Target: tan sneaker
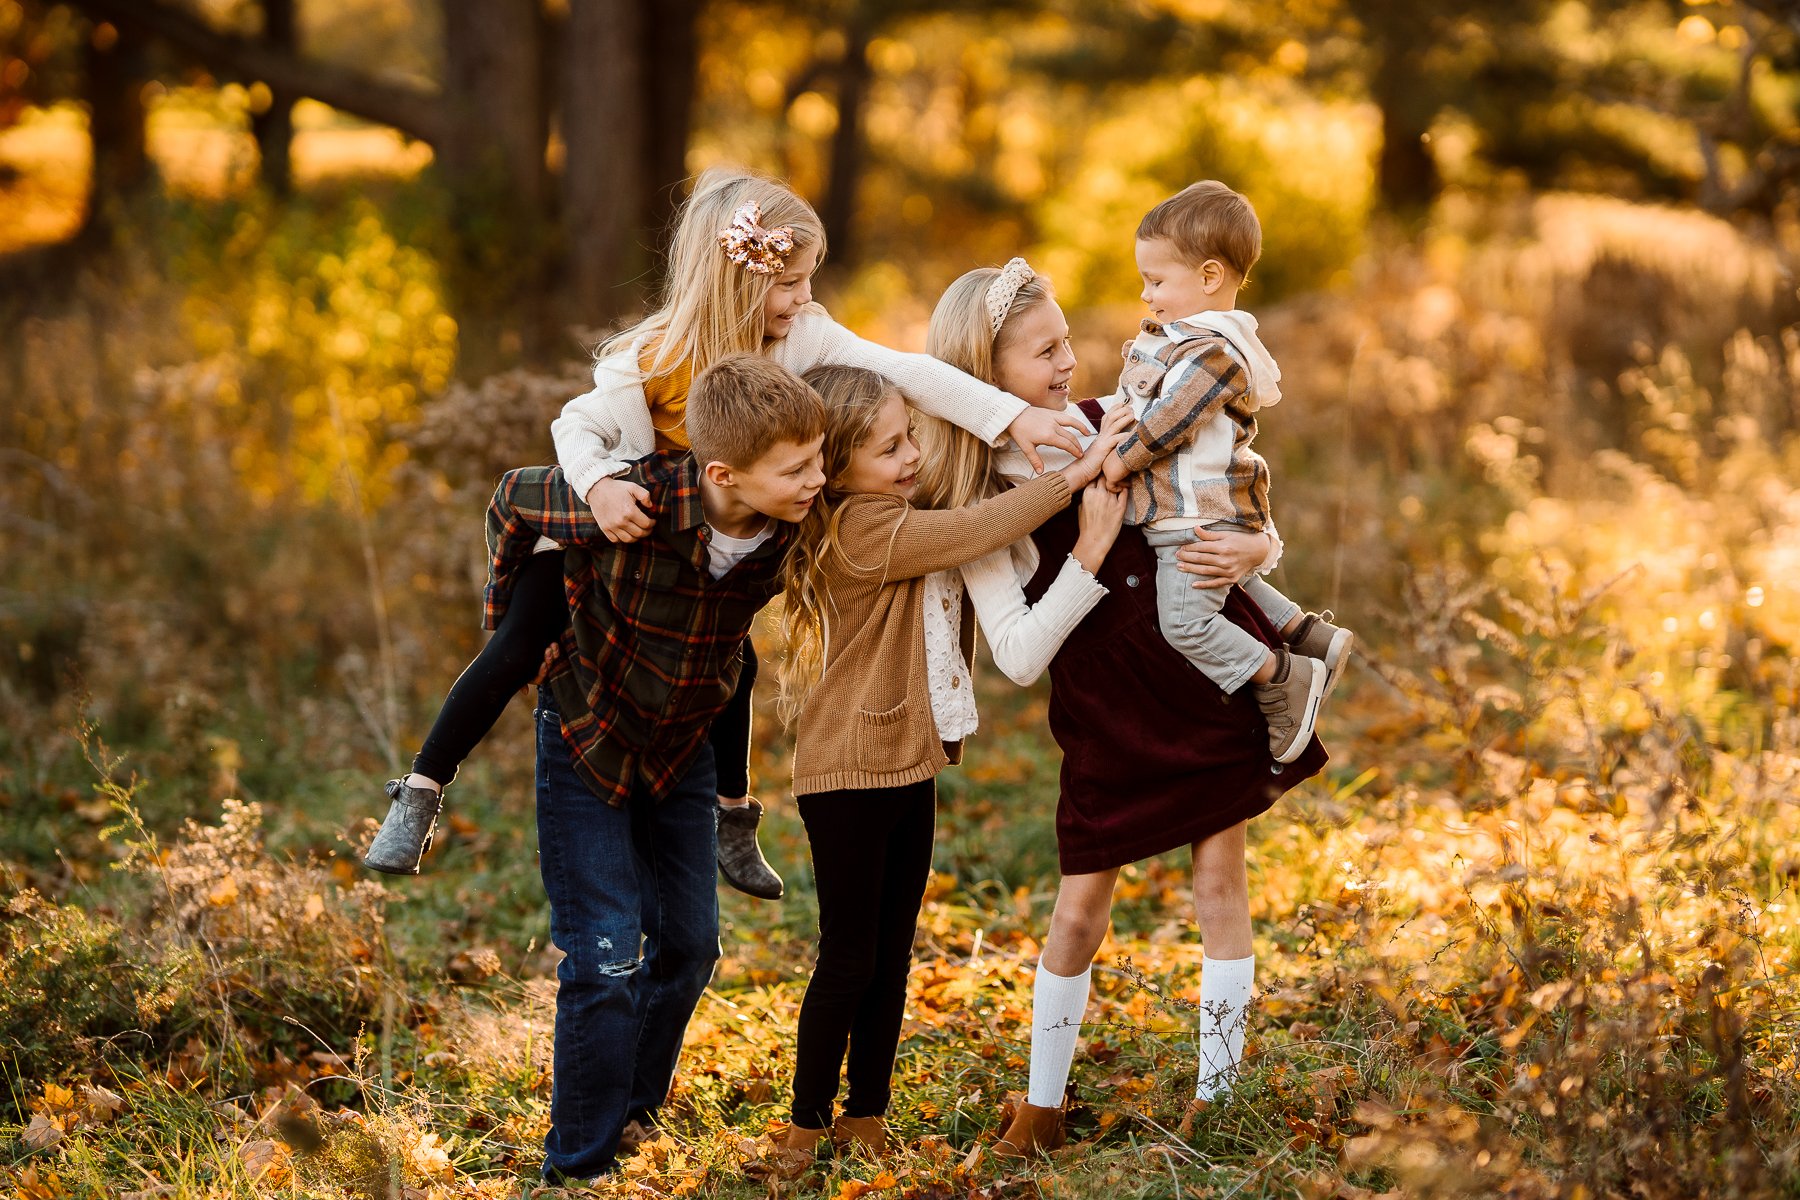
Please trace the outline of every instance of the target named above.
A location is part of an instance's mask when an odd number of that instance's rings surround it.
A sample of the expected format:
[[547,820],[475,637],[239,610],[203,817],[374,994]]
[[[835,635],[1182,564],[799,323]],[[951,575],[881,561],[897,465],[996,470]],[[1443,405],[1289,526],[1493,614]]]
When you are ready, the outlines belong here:
[[1280,649],[1276,675],[1270,682],[1253,684],[1256,700],[1268,724],[1271,753],[1278,764],[1290,763],[1300,757],[1312,739],[1328,672],[1325,663]]
[[1063,1146],[1065,1138],[1065,1115],[1062,1107],[1047,1107],[1021,1102],[1005,1132],[992,1148],[993,1156],[1003,1159],[1022,1159],[1043,1156]]
[[859,1147],[878,1159],[888,1152],[890,1141],[883,1115],[864,1117],[838,1116],[833,1125],[833,1142],[840,1150],[852,1147]]
[[1322,614],[1308,612],[1287,642],[1290,649],[1296,653],[1323,662],[1328,672],[1324,685],[1324,696],[1330,695],[1349,659],[1355,638],[1353,632],[1330,623],[1333,615],[1328,611]]

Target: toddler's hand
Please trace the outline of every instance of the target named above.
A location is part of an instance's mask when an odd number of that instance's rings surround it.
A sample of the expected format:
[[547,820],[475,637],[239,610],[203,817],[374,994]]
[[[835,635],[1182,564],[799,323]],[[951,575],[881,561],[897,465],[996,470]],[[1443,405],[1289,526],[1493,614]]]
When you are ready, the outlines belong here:
[[1131,473],[1116,452],[1109,452],[1103,462],[1102,471],[1107,489],[1116,492],[1123,492],[1125,484]]
[[602,533],[611,541],[617,543],[635,542],[648,535],[654,527],[654,518],[649,507],[650,495],[646,489],[627,480],[615,478],[603,478],[594,484],[585,498]]

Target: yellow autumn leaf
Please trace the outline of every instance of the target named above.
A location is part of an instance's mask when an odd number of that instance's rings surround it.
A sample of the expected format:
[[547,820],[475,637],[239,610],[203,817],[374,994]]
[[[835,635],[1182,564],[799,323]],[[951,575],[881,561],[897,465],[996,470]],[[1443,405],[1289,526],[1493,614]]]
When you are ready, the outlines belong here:
[[94,1124],[108,1124],[129,1106],[125,1098],[104,1087],[96,1085],[88,1085],[81,1088],[81,1102],[84,1120]]
[[238,1151],[238,1159],[253,1182],[266,1187],[277,1187],[285,1185],[291,1178],[291,1151],[285,1143],[269,1139],[261,1139],[244,1144]]
[[217,908],[227,906],[237,901],[239,894],[239,889],[235,876],[227,875],[218,881],[210,891],[207,898],[209,903]]
[[451,1161],[445,1149],[441,1146],[437,1133],[428,1132],[411,1145],[408,1155],[409,1165],[420,1174],[428,1178],[451,1178],[454,1172]]
[[69,1111],[76,1107],[75,1093],[72,1089],[53,1083],[45,1083],[41,1100],[32,1106],[35,1111],[52,1113]]
[[32,1150],[42,1150],[53,1146],[63,1138],[65,1130],[58,1120],[40,1112],[34,1115],[21,1134],[21,1139],[25,1146]]

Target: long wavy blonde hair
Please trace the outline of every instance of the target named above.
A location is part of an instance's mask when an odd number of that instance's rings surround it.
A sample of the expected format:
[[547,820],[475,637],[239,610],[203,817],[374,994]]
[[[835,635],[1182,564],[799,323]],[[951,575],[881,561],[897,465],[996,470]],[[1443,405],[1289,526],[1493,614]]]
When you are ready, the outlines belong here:
[[806,371],[802,377],[824,400],[827,414],[822,448],[823,468],[827,483],[797,531],[783,564],[784,596],[780,623],[788,647],[779,671],[778,714],[784,723],[792,725],[809,691],[822,672],[832,607],[824,579],[827,562],[843,552],[837,536],[845,493],[840,482],[856,449],[867,441],[884,403],[898,391],[893,383],[877,372],[853,366],[825,364]]
[[[1020,316],[1054,297],[1049,277],[1034,273],[1017,291],[996,334],[985,303],[990,285],[1002,274],[999,268],[983,267],[970,270],[948,286],[934,310],[928,328],[927,353],[986,383],[998,386],[996,357],[1017,336]],[[996,468],[993,448],[972,433],[945,420],[921,414],[916,424],[922,452],[916,501],[920,507],[944,509],[968,506],[1001,493],[1008,486]],[[1035,567],[1036,557],[1032,543],[1027,538],[1013,546],[1014,557],[1029,569]]]
[[601,359],[633,345],[642,336],[655,346],[644,379],[669,375],[688,363],[695,375],[728,354],[763,351],[765,338],[764,302],[779,276],[758,274],[732,261],[720,246],[718,233],[731,225],[735,213],[746,203],[758,204],[764,228],[790,227],[796,255],[817,245],[821,262],[826,248],[825,228],[813,208],[783,184],[738,168],[713,168],[701,174],[679,211],[669,256],[668,274],[658,308],[641,322],[605,340],[596,354]]

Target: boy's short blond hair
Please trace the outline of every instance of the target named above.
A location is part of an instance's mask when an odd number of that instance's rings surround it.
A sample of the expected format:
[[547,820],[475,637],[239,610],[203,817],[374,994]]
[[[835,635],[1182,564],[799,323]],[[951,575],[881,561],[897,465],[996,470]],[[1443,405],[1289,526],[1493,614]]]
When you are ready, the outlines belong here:
[[686,426],[693,454],[701,465],[716,461],[738,468],[749,468],[780,443],[804,444],[823,435],[826,419],[825,403],[800,377],[761,354],[741,353],[724,357],[700,373],[690,387],[686,407]]
[[1136,233],[1137,240],[1157,239],[1170,241],[1179,257],[1190,266],[1197,267],[1208,259],[1216,259],[1243,278],[1261,255],[1262,235],[1260,223],[1248,199],[1217,180],[1204,180],[1192,184],[1152,208],[1141,221]]

